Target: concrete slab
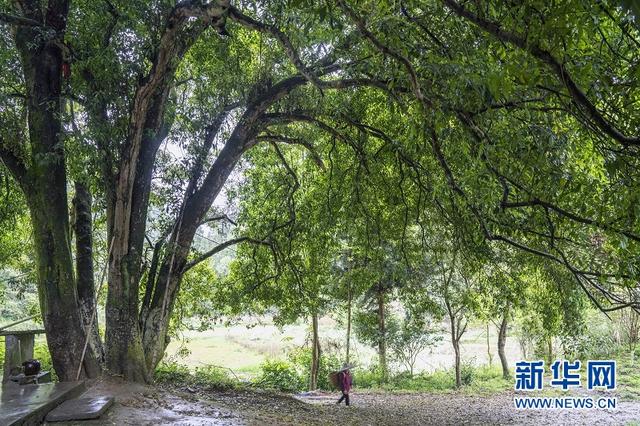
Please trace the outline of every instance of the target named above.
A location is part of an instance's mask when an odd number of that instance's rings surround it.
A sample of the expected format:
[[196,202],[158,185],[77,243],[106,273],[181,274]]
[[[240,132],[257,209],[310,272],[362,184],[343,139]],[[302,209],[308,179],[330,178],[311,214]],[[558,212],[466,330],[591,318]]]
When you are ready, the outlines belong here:
[[83,397],[67,400],[51,411],[46,417],[46,422],[71,421],[97,419],[113,404],[114,400],[113,396],[103,396],[101,397]]
[[63,402],[67,400],[78,396],[85,391],[85,387],[84,382],[73,382],[51,383],[32,385],[25,385],[21,386],[14,383],[10,382],[0,388],[0,426],[26,425],[27,426],[40,424],[44,419],[48,412]]

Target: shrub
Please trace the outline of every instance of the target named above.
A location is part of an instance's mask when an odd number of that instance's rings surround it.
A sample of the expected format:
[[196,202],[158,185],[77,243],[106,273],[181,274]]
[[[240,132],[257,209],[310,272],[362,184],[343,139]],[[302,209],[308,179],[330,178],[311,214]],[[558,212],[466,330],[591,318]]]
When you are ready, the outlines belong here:
[[217,390],[227,390],[237,388],[240,384],[239,380],[231,374],[230,370],[216,366],[210,365],[200,368],[196,368],[194,375],[194,380],[195,384],[208,387],[209,388]]
[[[303,347],[292,350],[289,354],[289,359],[299,373],[305,388],[309,387],[311,368],[312,352],[311,348]],[[333,354],[325,353],[321,354],[318,376],[318,381],[317,385],[319,389],[326,390],[331,390],[332,386],[329,380],[329,375],[331,372],[339,369],[341,365],[339,358]]]
[[231,374],[230,370],[221,367],[210,365],[200,368],[196,368],[194,373],[192,374],[187,366],[171,360],[161,363],[156,369],[154,375],[155,380],[160,383],[196,385],[216,390],[226,390],[236,388],[242,384],[236,377]]
[[[381,383],[381,375],[378,368],[358,370],[354,376],[360,388],[376,388],[393,391],[440,392],[455,391],[455,371],[450,369],[419,373],[412,376],[409,372],[404,372],[390,376],[386,383]],[[497,392],[511,388],[512,382],[503,380],[501,369],[496,367],[492,368],[486,367],[475,367],[470,361],[462,365],[462,383],[474,392]]]
[[297,372],[294,366],[289,362],[277,360],[266,360],[261,366],[261,373],[258,379],[255,383],[256,386],[271,389],[275,389],[286,392],[296,392],[301,390],[304,386],[304,382]]
[[461,363],[460,371],[461,381],[463,386],[468,386],[473,382],[475,375],[476,371],[473,361],[466,360]]
[[167,361],[161,363],[156,369],[154,373],[154,377],[157,382],[164,383],[191,383],[192,379],[191,373],[186,365],[178,364],[177,362]]
[[400,391],[446,391],[455,389],[455,376],[449,371],[443,370],[439,370],[432,373],[422,373],[411,376],[408,372],[405,372],[392,376],[387,383],[383,385],[384,390]]
[[382,386],[383,382],[383,377],[382,372],[379,366],[375,365],[368,368],[358,368],[353,371],[353,379],[354,385],[363,388],[378,388]]

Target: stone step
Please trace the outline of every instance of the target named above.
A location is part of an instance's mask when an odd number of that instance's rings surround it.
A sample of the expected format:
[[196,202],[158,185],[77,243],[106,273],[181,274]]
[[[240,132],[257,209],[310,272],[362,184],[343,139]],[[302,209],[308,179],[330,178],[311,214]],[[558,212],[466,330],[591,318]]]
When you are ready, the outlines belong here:
[[78,396],[86,390],[84,382],[68,382],[27,385],[21,386],[11,382],[0,387],[0,426],[39,425],[50,411],[65,401]]
[[102,396],[98,397],[83,397],[67,400],[51,411],[46,417],[46,422],[72,421],[89,420],[99,418],[113,403],[115,399],[111,396]]

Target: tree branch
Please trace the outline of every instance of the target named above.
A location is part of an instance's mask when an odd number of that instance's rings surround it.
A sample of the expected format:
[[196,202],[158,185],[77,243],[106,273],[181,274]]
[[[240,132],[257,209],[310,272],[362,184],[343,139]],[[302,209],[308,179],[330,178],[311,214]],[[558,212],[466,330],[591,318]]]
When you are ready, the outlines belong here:
[[194,267],[198,264],[206,260],[217,253],[218,253],[227,248],[242,242],[246,242],[259,245],[263,245],[271,248],[271,244],[268,242],[255,239],[247,237],[241,237],[226,241],[216,246],[210,250],[201,255],[195,259],[185,264],[183,271],[183,273]]
[[37,27],[45,27],[44,24],[36,20],[21,16],[13,15],[5,13],[0,13],[0,22],[22,26]]
[[267,126],[275,124],[287,124],[293,122],[306,122],[314,125],[318,127],[322,130],[351,146],[354,151],[359,158],[361,162],[368,171],[368,168],[366,156],[362,149],[352,142],[348,138],[331,126],[324,122],[316,118],[306,114],[298,113],[268,113],[262,115],[262,121]]
[[472,22],[485,31],[493,35],[500,40],[514,45],[526,51],[548,65],[566,87],[574,102],[583,108],[589,116],[602,131],[620,143],[625,146],[633,145],[640,146],[640,137],[631,137],[625,135],[611,123],[607,121],[574,80],[564,65],[548,51],[527,39],[516,34],[502,29],[500,24],[480,17],[466,9],[454,0],[442,0],[455,14]]
[[392,57],[402,64],[408,72],[413,92],[416,97],[422,104],[427,105],[431,104],[422,93],[418,77],[413,67],[408,58],[393,50],[376,38],[374,34],[367,29],[364,20],[357,15],[354,10],[347,6],[344,0],[337,0],[339,5],[352,20],[362,35],[370,41],[378,50],[384,54]]
[[259,141],[280,142],[285,144],[300,145],[307,149],[311,155],[315,163],[323,170],[325,170],[325,166],[323,161],[321,157],[315,148],[311,143],[300,138],[294,138],[283,135],[268,134],[262,135],[255,138]]
[[594,226],[606,231],[610,231],[624,235],[632,240],[640,242],[640,236],[634,234],[628,231],[618,229],[607,224],[591,219],[582,217],[563,209],[560,207],[548,202],[535,198],[534,199],[520,202],[501,202],[501,206],[504,208],[515,208],[540,206],[553,211],[574,221]]
[[10,172],[19,184],[24,190],[28,182],[28,171],[25,163],[12,152],[4,147],[4,141],[0,138],[0,158]]
[[286,54],[296,68],[306,79],[314,84],[320,91],[323,95],[322,86],[318,77],[304,64],[287,35],[275,26],[260,22],[244,14],[232,5],[229,10],[229,17],[245,27],[264,33],[268,33],[275,37],[283,47]]
[[237,223],[231,219],[225,214],[221,215],[215,216],[208,218],[206,218],[200,222],[200,226],[201,225],[212,222],[218,221],[225,220],[232,224],[232,225],[237,226]]

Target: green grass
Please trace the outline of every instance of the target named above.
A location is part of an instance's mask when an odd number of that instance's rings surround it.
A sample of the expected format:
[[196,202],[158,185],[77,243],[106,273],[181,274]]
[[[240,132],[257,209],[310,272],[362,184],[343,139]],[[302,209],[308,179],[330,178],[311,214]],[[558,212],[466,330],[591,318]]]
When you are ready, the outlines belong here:
[[176,384],[197,386],[213,390],[228,390],[241,388],[245,385],[228,369],[216,366],[208,366],[197,368],[192,372],[188,367],[182,364],[162,362],[157,368],[155,372],[155,377],[156,382],[166,384]]
[[428,373],[421,373],[411,376],[405,372],[391,376],[386,383],[381,383],[380,376],[377,371],[359,370],[354,371],[354,380],[358,388],[374,391],[444,393],[459,391],[469,394],[486,395],[505,391],[513,388],[513,381],[503,379],[501,369],[497,367],[473,367],[467,366],[463,372],[467,383],[457,390],[455,384],[455,373],[453,369],[447,370],[438,370]]
[[632,363],[631,353],[628,351],[618,353],[617,355],[611,358],[617,360],[617,379],[618,383],[617,390],[620,398],[632,400],[640,400],[640,358],[638,349]]
[[514,385],[513,379],[505,380],[502,375],[502,370],[498,367],[492,367],[484,366],[475,369],[475,375],[470,384],[462,388],[462,391],[472,394],[480,394],[478,395],[491,394],[501,392],[508,390],[513,389]]
[[223,336],[205,334],[201,336],[188,337],[188,344],[189,352],[183,356],[177,354],[183,343],[177,340],[170,343],[166,352],[168,358],[190,366],[193,368],[214,365],[224,366],[233,370],[236,374],[251,375],[255,375],[259,370],[259,366],[267,357],[263,354],[251,350],[236,342]]

